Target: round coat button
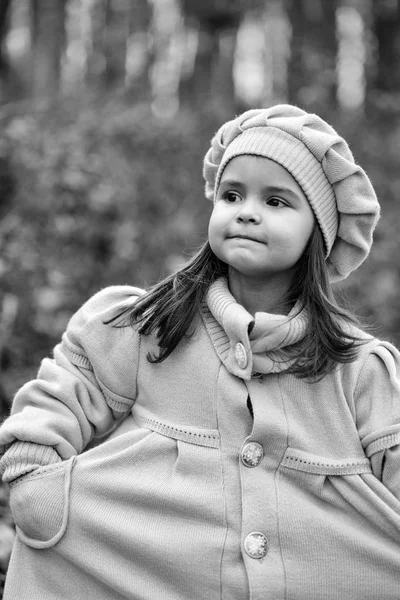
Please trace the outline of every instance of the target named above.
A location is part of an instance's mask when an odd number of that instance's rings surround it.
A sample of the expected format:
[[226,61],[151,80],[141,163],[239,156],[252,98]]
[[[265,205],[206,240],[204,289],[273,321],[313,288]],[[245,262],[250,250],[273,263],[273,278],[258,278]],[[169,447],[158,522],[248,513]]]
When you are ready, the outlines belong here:
[[241,459],[243,463],[246,467],[255,467],[259,465],[262,459],[264,454],[262,445],[257,442],[249,442],[243,447],[241,455]]
[[243,344],[239,342],[238,342],[235,347],[234,354],[235,359],[240,369],[245,369],[248,363],[248,360],[246,351]]
[[245,537],[244,544],[244,550],[251,558],[258,559],[265,557],[268,551],[268,543],[267,539],[265,535],[259,532],[252,532]]

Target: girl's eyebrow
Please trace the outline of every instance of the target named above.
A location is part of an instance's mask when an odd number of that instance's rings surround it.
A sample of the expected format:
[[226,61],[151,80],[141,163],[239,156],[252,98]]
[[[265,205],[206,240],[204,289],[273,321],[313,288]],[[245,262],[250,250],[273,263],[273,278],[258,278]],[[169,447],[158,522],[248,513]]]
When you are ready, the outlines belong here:
[[220,183],[220,186],[225,185],[235,187],[239,187],[244,188],[245,186],[244,184],[239,181],[230,180],[226,180],[222,179]]
[[286,195],[288,195],[295,199],[299,200],[301,197],[297,191],[285,186],[266,186],[264,189],[269,192],[276,193],[282,193]]

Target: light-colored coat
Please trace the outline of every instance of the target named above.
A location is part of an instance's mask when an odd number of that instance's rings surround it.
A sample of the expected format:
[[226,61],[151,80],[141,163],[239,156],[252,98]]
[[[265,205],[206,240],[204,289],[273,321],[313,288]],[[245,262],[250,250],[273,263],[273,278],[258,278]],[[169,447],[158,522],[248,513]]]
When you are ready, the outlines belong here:
[[[156,349],[154,337],[141,337],[131,328],[116,328],[103,324],[117,309],[132,303],[138,292],[134,287],[107,288],[91,299],[72,319],[54,358],[43,361],[38,380],[25,385],[16,396],[11,417],[0,428],[0,442],[6,446],[18,439],[2,460],[8,475],[26,473],[11,483],[11,505],[18,533],[10,565],[4,600],[158,600],[377,600],[400,599],[400,363],[398,351],[389,344],[369,337],[355,362],[343,366],[313,385],[286,373],[272,373],[242,378],[229,367],[231,339],[205,306],[193,334],[162,363],[152,365],[145,356]],[[103,435],[129,410],[131,415],[104,443],[84,452],[93,435]],[[46,464],[57,459],[53,447],[63,461]]]

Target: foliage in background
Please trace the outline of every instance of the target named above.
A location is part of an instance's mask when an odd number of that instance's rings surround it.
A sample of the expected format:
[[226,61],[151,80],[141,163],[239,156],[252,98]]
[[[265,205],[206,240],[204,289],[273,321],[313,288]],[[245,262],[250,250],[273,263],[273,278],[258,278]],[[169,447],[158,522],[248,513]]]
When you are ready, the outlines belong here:
[[[13,190],[13,200],[0,223],[0,279],[2,292],[16,295],[19,301],[18,314],[7,347],[3,349],[3,382],[11,395],[22,381],[34,374],[41,358],[49,353],[63,331],[69,318],[82,302],[101,287],[113,284],[131,284],[146,287],[173,270],[187,258],[205,238],[210,207],[203,194],[202,159],[217,123],[214,116],[184,111],[172,122],[163,123],[155,119],[146,104],[133,106],[114,98],[86,102],[71,102],[58,106],[56,111],[43,111],[11,118],[4,125],[0,140],[3,161],[7,163]],[[369,127],[349,129],[347,137],[357,158],[371,176],[383,206],[383,216],[376,233],[373,250],[365,265],[342,285],[360,315],[372,318],[376,331],[400,345],[400,317],[397,300],[399,286],[400,214],[396,198],[400,195],[400,179],[396,161],[400,145],[400,128],[381,118],[369,121]],[[343,131],[344,124],[335,124]]]
[[183,113],[172,123],[163,124],[156,120],[146,105],[131,106],[114,101],[58,106],[56,112],[47,111],[12,118],[3,128],[1,139],[3,152],[16,186],[14,201],[0,224],[0,275],[3,289],[19,297],[19,310],[10,342],[3,353],[4,375],[11,371],[16,384],[25,369],[37,365],[61,334],[70,316],[87,297],[102,287],[112,284],[128,284],[147,286],[185,260],[184,251],[190,252],[204,240],[210,206],[204,198],[201,174],[202,156],[208,143],[207,127],[188,114]]

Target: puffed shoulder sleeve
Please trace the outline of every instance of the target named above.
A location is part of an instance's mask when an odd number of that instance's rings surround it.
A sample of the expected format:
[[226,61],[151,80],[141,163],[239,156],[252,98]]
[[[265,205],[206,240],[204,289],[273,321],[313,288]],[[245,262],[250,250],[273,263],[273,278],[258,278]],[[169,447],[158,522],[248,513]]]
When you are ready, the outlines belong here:
[[113,286],[100,291],[85,303],[71,319],[60,343],[55,347],[53,357],[42,360],[37,378],[24,385],[15,396],[10,415],[0,427],[0,452],[12,455],[14,461],[16,452],[27,464],[26,472],[32,469],[32,464],[57,461],[57,456],[64,460],[82,451],[94,436],[102,436],[110,430],[118,419],[124,415],[134,404],[136,393],[136,379],[138,363],[140,336],[130,325],[122,326],[110,321],[130,307],[143,292],[137,288],[126,286]]
[[379,342],[370,353],[365,361],[359,377],[355,392],[355,398],[357,418],[357,424],[362,444],[367,457],[370,458],[373,472],[400,501],[400,353],[394,346],[386,342]]

